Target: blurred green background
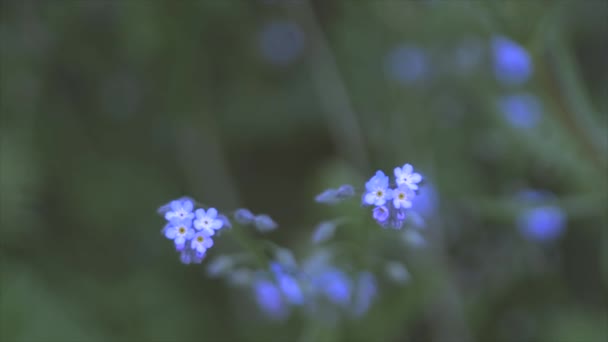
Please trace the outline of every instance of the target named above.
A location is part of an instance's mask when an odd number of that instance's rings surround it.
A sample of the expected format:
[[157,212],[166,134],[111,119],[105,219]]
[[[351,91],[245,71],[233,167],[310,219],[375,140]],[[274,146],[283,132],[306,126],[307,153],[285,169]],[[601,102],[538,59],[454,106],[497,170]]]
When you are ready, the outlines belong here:
[[[407,286],[383,290],[369,314],[359,321],[346,320],[325,335],[329,341],[529,341],[598,342],[608,340],[607,296],[608,266],[607,212],[608,6],[605,1],[428,1],[352,0],[339,1],[151,0],[101,1],[72,0],[2,1],[0,12],[1,75],[0,180],[1,259],[0,334],[1,341],[295,341],[313,324],[302,314],[295,314],[285,323],[263,320],[249,291],[229,288],[221,281],[204,277],[203,267],[181,265],[170,244],[159,232],[164,222],[154,211],[168,201],[186,194],[227,211],[242,206],[272,215],[282,228],[269,237],[303,255],[311,249],[309,236],[316,222],[333,217],[335,209],[318,206],[312,198],[324,189],[349,182],[364,182],[377,168],[388,172],[408,161],[427,177],[439,200],[431,219],[428,249],[404,251],[412,279]],[[522,203],[513,195],[526,188],[552,192],[551,202],[566,217],[562,234],[548,242],[526,239],[517,226]],[[495,78],[492,38],[505,36],[527,49],[534,72],[525,83],[506,85]],[[517,93],[533,94],[542,106],[533,127],[514,127],[495,105],[502,95]],[[234,247],[217,239],[212,255]]]

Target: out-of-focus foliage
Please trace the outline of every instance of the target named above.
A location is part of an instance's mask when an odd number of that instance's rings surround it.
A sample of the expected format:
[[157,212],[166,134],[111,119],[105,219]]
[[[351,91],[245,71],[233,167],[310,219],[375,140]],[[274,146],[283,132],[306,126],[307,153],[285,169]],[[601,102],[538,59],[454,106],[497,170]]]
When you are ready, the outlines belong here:
[[[100,341],[104,340],[208,341],[521,341],[596,342],[608,340],[607,316],[608,248],[607,224],[608,162],[608,4],[603,1],[321,1],[241,0],[0,1],[0,240],[1,246],[0,341]],[[404,261],[408,269],[387,264],[387,271],[406,285],[378,284],[378,299],[365,316],[328,327],[297,313],[281,324],[263,318],[250,291],[234,288],[206,276],[205,267],[180,265],[160,231],[164,221],[154,213],[159,204],[186,194],[227,211],[242,207],[271,215],[281,226],[267,235],[302,258],[312,251],[311,235],[320,221],[346,216],[365,224],[376,225],[358,203],[323,207],[313,200],[319,192],[345,184],[362,185],[377,168],[388,172],[408,161],[425,175],[427,192],[420,204],[426,241],[419,249],[366,244],[359,247],[393,255]],[[229,240],[217,241],[211,254],[237,249]],[[349,236],[348,224],[340,225],[332,239]]]

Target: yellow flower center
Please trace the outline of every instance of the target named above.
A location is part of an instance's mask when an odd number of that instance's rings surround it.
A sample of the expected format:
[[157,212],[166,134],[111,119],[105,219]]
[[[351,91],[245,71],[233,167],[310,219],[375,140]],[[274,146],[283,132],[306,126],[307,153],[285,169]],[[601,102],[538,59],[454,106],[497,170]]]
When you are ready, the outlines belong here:
[[383,193],[382,191],[377,191],[376,195],[377,193],[377,197],[382,197]]
[[198,236],[197,239],[198,242],[201,243],[203,242],[204,238],[202,236]]
[[406,196],[402,193],[401,192],[398,196],[400,200],[403,200],[405,197]]
[[185,229],[184,227],[180,227],[178,230],[178,231],[180,234],[184,234],[185,233]]

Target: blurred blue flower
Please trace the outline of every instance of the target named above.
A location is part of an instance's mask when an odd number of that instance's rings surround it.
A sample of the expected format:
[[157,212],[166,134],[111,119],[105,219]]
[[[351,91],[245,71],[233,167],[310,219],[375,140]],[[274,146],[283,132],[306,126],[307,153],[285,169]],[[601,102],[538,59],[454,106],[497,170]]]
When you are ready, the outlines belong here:
[[328,240],[332,238],[337,227],[336,222],[330,221],[326,221],[320,223],[316,228],[313,233],[312,238],[312,242],[316,244],[321,243]]
[[377,286],[375,278],[372,273],[366,272],[361,272],[358,276],[356,282],[356,287],[353,306],[353,315],[356,317],[360,317],[364,315],[370,308],[375,297],[377,293]]
[[[193,207],[193,202],[189,199],[185,198],[176,200],[170,202],[169,206],[169,210],[165,214],[165,220],[172,222],[182,222],[180,221],[189,222],[194,218],[194,214],[192,213]],[[163,211],[163,208],[159,209]],[[189,226],[189,223],[186,224]]]
[[234,214],[234,218],[237,222],[241,224],[246,225],[253,223],[255,220],[255,216],[250,210],[242,208],[240,208],[236,210]]
[[405,163],[401,168],[397,166],[394,170],[395,179],[398,186],[405,185],[412,190],[418,190],[418,185],[422,180],[422,176],[418,173],[414,172],[413,166],[409,163]]
[[430,217],[434,215],[437,209],[438,205],[438,194],[435,188],[432,183],[427,182],[418,192],[412,202],[413,203],[412,208],[416,213],[421,215],[425,217]]
[[213,260],[207,265],[207,274],[212,277],[215,277],[226,274],[228,272],[233,268],[235,261],[229,256],[222,255],[217,257]]
[[223,225],[223,221],[218,218],[218,211],[214,208],[210,208],[206,211],[203,209],[199,209],[195,210],[196,218],[194,221],[194,227],[198,230],[203,230],[207,235],[211,236],[215,234],[215,230],[221,229]]
[[404,45],[395,48],[388,53],[385,62],[385,72],[389,78],[403,84],[410,84],[426,77],[430,70],[429,71],[428,59],[424,50],[412,46]]
[[389,177],[385,175],[382,171],[377,171],[375,175],[365,184],[366,192],[364,195],[364,203],[368,205],[372,205],[381,206],[385,204],[388,199],[389,201],[392,197],[392,191],[388,188],[389,184]]
[[389,261],[385,266],[385,270],[389,278],[396,283],[400,284],[404,284],[409,280],[410,276],[409,272],[403,264],[399,262],[393,261]]
[[345,273],[338,269],[334,268],[328,268],[315,279],[315,284],[322,293],[333,303],[339,305],[348,305],[351,298],[351,280]]
[[270,216],[263,214],[255,217],[255,219],[254,224],[258,231],[263,232],[268,232],[274,230],[278,227],[278,225]]
[[546,242],[554,240],[560,237],[566,229],[566,215],[559,207],[553,206],[543,206],[526,210],[518,219],[518,227],[523,236],[527,239],[538,242]]
[[492,40],[492,47],[494,59],[494,69],[495,75],[498,81],[504,84],[511,85],[520,85],[526,82],[530,77],[533,71],[533,67],[531,58],[528,52],[523,46],[512,40],[503,36],[495,36]]
[[505,118],[513,127],[525,129],[532,128],[537,125],[541,118],[542,110],[542,106],[538,98],[532,94],[524,93],[507,95],[501,97],[498,101],[498,106]]
[[288,307],[285,302],[280,289],[272,281],[264,279],[260,279],[254,282],[253,286],[255,297],[260,308],[263,311],[267,314],[269,318],[280,320],[285,319],[289,313]]
[[301,28],[295,22],[287,21],[275,21],[266,24],[259,33],[259,46],[262,57],[274,65],[285,66],[292,62],[303,52],[305,36]]

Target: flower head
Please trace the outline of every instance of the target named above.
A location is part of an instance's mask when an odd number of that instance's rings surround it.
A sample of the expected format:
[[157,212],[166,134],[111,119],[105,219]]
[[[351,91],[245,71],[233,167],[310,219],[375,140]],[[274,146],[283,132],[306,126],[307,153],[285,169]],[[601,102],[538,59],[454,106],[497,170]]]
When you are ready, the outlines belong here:
[[205,254],[206,251],[213,246],[213,241],[209,235],[204,231],[203,231],[196,233],[193,237],[191,243],[191,248],[197,252],[197,255],[201,255]]
[[194,218],[194,214],[192,213],[193,207],[193,202],[189,199],[185,198],[171,201],[169,206],[170,210],[165,213],[165,219],[170,222],[190,221]]
[[532,241],[541,242],[546,242],[554,240],[560,237],[565,230],[566,224],[566,215],[560,207],[550,206],[543,206],[527,210],[518,218],[518,225],[520,230],[524,237]]
[[195,210],[196,218],[194,221],[194,226],[198,231],[202,230],[210,236],[214,235],[215,231],[223,227],[223,221],[218,218],[218,211],[214,208],[210,208],[206,211],[203,209],[199,209]]
[[379,206],[375,208],[374,208],[372,216],[381,226],[385,226],[388,221],[390,214],[389,209],[385,206]]
[[187,240],[191,239],[194,234],[194,230],[188,225],[183,222],[177,222],[175,223],[169,223],[164,229],[164,233],[165,237],[174,241],[176,249],[181,252],[184,249],[186,241]]
[[395,168],[394,171],[396,182],[398,186],[405,185],[412,190],[418,190],[418,185],[422,180],[422,176],[418,173],[414,172],[413,166],[407,162],[403,167],[399,168],[399,167]]
[[375,175],[366,183],[366,192],[363,199],[365,204],[370,205],[383,206],[386,202],[392,198],[392,193],[388,186],[389,186],[389,178],[381,171],[377,171]]
[[258,305],[270,318],[280,320],[286,318],[289,313],[288,307],[285,302],[280,290],[274,283],[269,280],[264,279],[260,279],[253,284],[253,288]]
[[393,190],[393,204],[395,209],[406,208],[412,208],[412,199],[414,198],[415,194],[410,188],[407,184],[401,184],[397,189]]

